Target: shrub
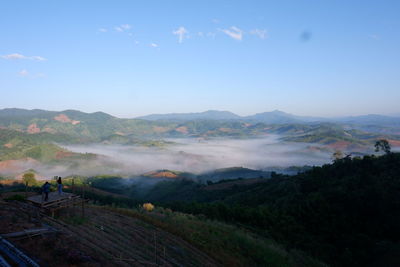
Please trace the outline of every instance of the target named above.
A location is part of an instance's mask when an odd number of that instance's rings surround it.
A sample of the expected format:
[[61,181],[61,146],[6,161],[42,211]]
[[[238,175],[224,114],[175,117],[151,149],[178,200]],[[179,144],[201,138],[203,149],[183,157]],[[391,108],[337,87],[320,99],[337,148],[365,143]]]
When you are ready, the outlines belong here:
[[144,210],[148,211],[149,212],[154,210],[154,205],[150,203],[144,203],[142,206]]

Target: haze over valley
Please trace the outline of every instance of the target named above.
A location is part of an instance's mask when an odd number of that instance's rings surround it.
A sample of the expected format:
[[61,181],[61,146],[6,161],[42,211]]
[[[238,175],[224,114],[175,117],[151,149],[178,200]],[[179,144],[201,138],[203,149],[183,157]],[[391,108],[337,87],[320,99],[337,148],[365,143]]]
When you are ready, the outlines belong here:
[[319,165],[331,162],[333,153],[337,151],[354,156],[373,153],[373,143],[380,138],[387,138],[395,151],[400,145],[400,118],[376,115],[333,119],[301,117],[279,111],[268,112],[248,117],[241,117],[225,111],[211,111],[200,113],[155,115],[136,119],[120,119],[101,112],[91,114],[70,110],[58,112],[41,110],[3,109],[0,113],[1,150],[0,173],[6,177],[18,177],[27,170],[33,170],[43,179],[58,175],[82,175],[86,176],[106,174],[127,177],[139,176],[150,171],[167,170],[190,173],[197,175],[218,169],[234,167],[242,167],[257,170],[271,171],[275,170],[284,172],[286,168]]

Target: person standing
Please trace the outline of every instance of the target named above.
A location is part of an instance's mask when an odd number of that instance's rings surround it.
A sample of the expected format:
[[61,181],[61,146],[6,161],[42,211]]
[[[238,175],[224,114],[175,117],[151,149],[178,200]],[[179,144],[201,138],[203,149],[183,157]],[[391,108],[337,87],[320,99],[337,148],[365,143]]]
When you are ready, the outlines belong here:
[[47,201],[48,201],[48,195],[50,191],[50,184],[46,181],[44,185],[42,187],[42,192],[43,192],[45,196],[44,200]]
[[61,177],[58,177],[57,184],[58,194],[61,195],[62,193],[62,186],[63,188]]

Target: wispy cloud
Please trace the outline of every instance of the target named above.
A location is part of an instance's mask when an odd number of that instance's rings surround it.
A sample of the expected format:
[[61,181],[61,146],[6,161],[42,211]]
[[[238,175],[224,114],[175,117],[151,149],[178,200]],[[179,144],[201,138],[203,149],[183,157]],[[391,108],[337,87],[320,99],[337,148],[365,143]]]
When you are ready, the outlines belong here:
[[42,78],[46,76],[44,73],[31,73],[25,69],[22,69],[22,70],[18,72],[18,76],[22,77],[31,78]]
[[127,24],[124,24],[114,27],[115,30],[119,32],[122,32],[127,31],[131,29],[131,25]]
[[160,47],[159,46],[159,45],[155,43],[150,43],[150,46],[154,48]]
[[267,37],[267,32],[264,28],[263,30],[259,29],[254,29],[249,32],[250,34],[258,36],[261,39],[266,39]]
[[240,29],[234,26],[233,26],[229,28],[231,29],[218,29],[221,31],[232,38],[239,41],[242,40],[243,36],[243,30]]
[[121,24],[121,28],[125,30],[127,30],[131,29],[131,25],[127,24],[123,24],[122,26]]
[[19,76],[25,77],[29,75],[29,72],[25,69],[21,70],[19,73],[18,71]]
[[15,54],[1,55],[0,57],[9,60],[13,60],[22,59],[38,61],[43,61],[47,60],[46,58],[39,56],[27,56],[17,53],[13,53]]
[[43,57],[39,56],[34,56],[30,57],[30,59],[39,61],[43,61],[47,60]]
[[4,55],[1,56],[2,58],[11,60],[14,59],[26,59],[26,56],[16,53],[12,54]]
[[213,23],[218,24],[220,21],[217,19],[215,18],[211,20]]
[[182,26],[180,27],[175,31],[173,31],[173,34],[178,36],[178,42],[181,43],[182,43],[184,38],[185,38],[185,34],[186,34],[189,32]]
[[101,32],[106,32],[109,31],[105,28],[99,28],[98,31]]

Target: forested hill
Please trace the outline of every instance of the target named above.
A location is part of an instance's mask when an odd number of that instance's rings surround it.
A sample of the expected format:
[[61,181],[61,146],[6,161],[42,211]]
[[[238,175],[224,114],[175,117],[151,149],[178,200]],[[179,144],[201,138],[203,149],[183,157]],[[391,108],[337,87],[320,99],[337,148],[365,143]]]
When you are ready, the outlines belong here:
[[[237,186],[190,186],[190,182],[171,181],[165,183],[163,192],[161,185],[154,189],[154,193],[162,194],[161,204],[173,209],[195,214],[203,214],[211,218],[237,223],[256,229],[284,244],[291,249],[300,249],[333,266],[400,266],[400,153],[393,153],[379,157],[369,156],[351,159],[346,158],[321,167],[315,167],[304,173],[293,176],[276,175],[272,178],[256,184]],[[177,202],[179,192],[183,194],[181,199]],[[150,192],[149,197],[157,197]]]

